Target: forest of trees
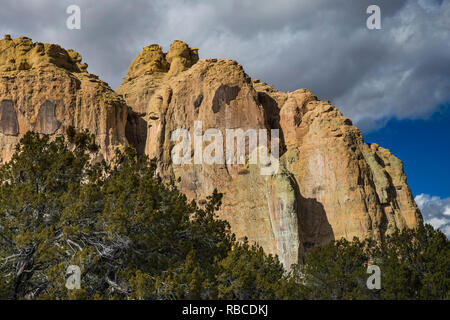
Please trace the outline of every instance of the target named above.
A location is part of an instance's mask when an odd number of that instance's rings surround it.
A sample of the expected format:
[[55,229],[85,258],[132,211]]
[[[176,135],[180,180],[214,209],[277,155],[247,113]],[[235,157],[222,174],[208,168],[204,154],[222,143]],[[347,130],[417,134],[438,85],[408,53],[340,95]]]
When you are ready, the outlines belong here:
[[[113,163],[91,161],[99,150],[93,135],[68,128],[67,136],[54,139],[30,132],[22,138],[11,161],[0,168],[0,299],[450,299],[450,243],[444,234],[428,225],[394,234],[381,243],[368,240],[341,240],[307,251],[303,264],[286,271],[276,256],[267,255],[259,246],[237,242],[227,222],[217,218],[216,213],[221,204],[221,194],[214,192],[202,206],[190,201],[176,189],[175,183],[166,184],[156,175],[156,163],[144,157],[138,157],[132,147],[117,153]],[[381,290],[369,290],[366,285],[367,267],[371,262],[381,268]],[[67,269],[71,265],[79,266],[81,273],[81,289],[66,289]]]

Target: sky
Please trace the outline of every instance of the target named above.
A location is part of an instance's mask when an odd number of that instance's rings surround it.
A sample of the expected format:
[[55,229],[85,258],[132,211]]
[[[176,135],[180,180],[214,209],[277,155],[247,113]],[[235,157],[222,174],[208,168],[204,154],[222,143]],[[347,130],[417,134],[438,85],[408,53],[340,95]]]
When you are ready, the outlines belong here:
[[[182,40],[199,49],[200,58],[224,58],[237,60],[250,76],[274,85],[279,90],[290,91],[307,87],[321,99],[329,100],[361,129],[367,142],[375,142],[389,149],[403,161],[409,184],[426,220],[450,235],[450,132],[450,0],[220,0],[131,0],[127,1],[111,0],[15,0],[2,3],[0,14],[0,32],[16,38],[23,35],[40,42],[56,43],[79,52],[89,67],[89,72],[97,74],[113,88],[117,88],[126,74],[127,67],[145,45],[160,43],[166,51],[173,40]],[[81,30],[71,30],[66,27],[67,14],[66,10],[69,5],[79,5],[81,12]],[[369,30],[366,25],[368,5],[379,5],[381,12],[381,30]]]

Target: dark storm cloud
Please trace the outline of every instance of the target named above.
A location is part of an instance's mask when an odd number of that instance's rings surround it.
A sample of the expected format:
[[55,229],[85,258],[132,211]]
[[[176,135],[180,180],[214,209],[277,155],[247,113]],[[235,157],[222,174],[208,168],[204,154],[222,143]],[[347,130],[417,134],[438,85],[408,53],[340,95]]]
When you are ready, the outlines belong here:
[[[16,0],[2,6],[0,17],[0,30],[13,36],[28,35],[36,41],[57,43],[80,52],[89,66],[89,71],[98,74],[114,88],[120,84],[128,65],[145,45],[158,42],[167,49],[172,40],[180,39],[199,49],[202,58],[213,57],[234,59],[240,62],[249,74],[284,90],[294,90],[298,88],[309,88],[321,98],[330,100],[363,129],[375,128],[390,118],[420,118],[429,116],[442,104],[450,102],[450,0],[400,0],[396,1],[354,0],[284,0],[160,1],[43,1]],[[66,8],[70,4],[80,5],[82,12],[82,30],[68,30],[65,26]],[[366,25],[366,8],[372,4],[380,5],[382,15],[382,30],[367,30]]]

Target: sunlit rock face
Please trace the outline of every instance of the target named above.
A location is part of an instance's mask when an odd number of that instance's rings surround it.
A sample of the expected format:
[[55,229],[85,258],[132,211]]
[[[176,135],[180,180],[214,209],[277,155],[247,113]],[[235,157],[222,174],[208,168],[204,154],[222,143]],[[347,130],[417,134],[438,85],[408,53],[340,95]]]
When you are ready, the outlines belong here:
[[[202,205],[215,188],[224,195],[219,217],[228,220],[238,239],[248,239],[261,245],[268,253],[277,254],[286,267],[301,262],[305,251],[335,239],[371,238],[380,240],[397,229],[412,228],[422,223],[422,218],[407,184],[401,161],[380,146],[364,142],[361,132],[328,101],[320,101],[307,88],[291,92],[282,92],[256,79],[252,80],[237,62],[223,59],[199,59],[197,50],[180,41],[174,41],[167,53],[158,45],[146,46],[131,64],[122,85],[114,92],[108,85],[89,73],[79,54],[56,45],[39,43],[25,37],[13,40],[7,36],[0,43],[0,164],[10,159],[21,136],[30,130],[55,137],[71,126],[94,133],[100,148],[99,159],[111,160],[115,149],[131,144],[141,153],[157,159],[159,173],[166,182],[175,181],[182,192]],[[190,163],[175,164],[172,153],[179,145],[179,141],[171,138],[180,128],[188,132],[190,150],[184,154],[191,159]],[[237,144],[227,135],[230,129],[257,133],[257,144],[244,140],[245,152],[243,164],[238,163]],[[204,152],[218,157],[223,150],[222,161],[204,162]],[[278,150],[279,157],[265,157],[263,150],[274,156]],[[229,158],[228,141],[234,154]],[[256,153],[258,161],[250,163]],[[267,174],[275,165],[276,170]]]
[[189,68],[199,60],[198,53],[198,49],[191,48],[184,42],[177,40],[172,43],[168,52],[164,53],[162,47],[156,44],[146,46],[132,62],[129,67],[126,75],[121,86],[115,91],[123,97],[127,104],[131,107],[128,114],[128,119],[126,127],[126,135],[128,139],[136,148],[138,152],[143,155],[147,138],[147,124],[146,117],[148,104],[155,91],[163,85],[166,81]]
[[88,129],[97,136],[97,141],[101,148],[98,158],[108,160],[113,157],[115,148],[126,145],[125,128],[127,116],[127,107],[124,101],[105,83],[96,76],[88,73],[86,64],[81,63],[81,56],[73,50],[66,50],[57,45],[34,42],[30,38],[22,37],[13,40],[8,35],[0,43],[0,162],[3,163],[11,158],[15,147],[24,133],[31,130],[36,132],[53,136],[64,134],[66,129],[70,126],[74,126],[78,129]]
[[[197,50],[192,50],[176,41],[166,55],[158,45],[147,46],[133,62],[122,85],[118,90],[128,102],[132,112],[141,116],[142,124],[138,147],[149,156],[158,160],[160,173],[164,179],[178,181],[178,186],[188,197],[201,203],[216,188],[225,195],[219,216],[229,221],[238,239],[246,238],[263,246],[268,253],[278,254],[285,266],[301,262],[304,251],[335,239],[371,238],[380,240],[397,229],[412,228],[422,223],[422,218],[407,184],[401,162],[388,151],[374,144],[366,144],[360,131],[332,105],[327,101],[320,101],[307,88],[291,92],[281,92],[256,79],[252,80],[238,63],[229,60],[215,59],[198,60]],[[280,138],[280,155],[278,171],[271,175],[261,175],[261,163],[240,165],[227,162],[212,164],[195,164],[195,136],[201,137],[211,128],[217,129],[225,138],[227,129],[278,129]],[[179,142],[171,140],[171,134],[179,128],[187,129],[190,134],[192,164],[174,164],[171,152]],[[175,46],[181,46],[183,54],[174,68],[171,50]],[[211,144],[210,140],[199,143],[203,150]],[[247,156],[256,151],[247,143]],[[130,127],[137,121],[129,117]],[[220,142],[226,150],[226,138]],[[195,126],[196,121],[202,122],[201,128]]]

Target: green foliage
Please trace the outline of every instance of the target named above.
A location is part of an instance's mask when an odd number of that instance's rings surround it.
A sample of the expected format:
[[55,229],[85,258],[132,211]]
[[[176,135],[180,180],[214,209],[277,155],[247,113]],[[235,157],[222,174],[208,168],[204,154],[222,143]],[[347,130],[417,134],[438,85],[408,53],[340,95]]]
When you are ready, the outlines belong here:
[[384,299],[450,299],[450,242],[442,232],[435,230],[430,225],[426,225],[414,230],[406,230],[394,234],[384,241],[378,249],[378,253],[381,258],[382,277],[384,284],[381,296]]
[[[156,174],[156,163],[144,157],[138,159],[134,149],[128,148],[121,152],[117,151],[115,161],[109,165],[104,162],[93,164],[98,148],[92,135],[69,128],[66,141],[62,136],[55,139],[29,132],[21,140],[11,161],[0,169],[0,298],[9,299],[214,299],[219,297],[219,281],[226,281],[226,275],[232,273],[226,264],[235,246],[240,253],[244,249],[236,244],[228,223],[217,218],[215,213],[220,207],[222,195],[214,191],[201,208],[194,202],[190,203],[172,184],[166,186]],[[65,286],[68,265],[77,265],[82,269],[81,290],[68,290]],[[252,264],[265,263],[266,258],[261,249],[246,247],[250,254],[257,254]],[[250,284],[257,292],[246,291],[245,297],[253,298],[263,297],[258,286]],[[277,269],[279,278],[283,274],[281,266],[278,262]],[[234,278],[230,282],[241,280]]]
[[[203,206],[190,202],[171,184],[164,184],[156,173],[156,163],[145,157],[138,157],[132,147],[116,152],[115,161],[109,164],[95,161],[99,149],[92,135],[69,128],[66,137],[51,139],[47,136],[29,132],[21,139],[10,162],[0,167],[0,299],[450,299],[450,244],[445,235],[429,226],[395,233],[380,243],[355,239],[351,242],[342,240],[308,251],[303,266],[293,266],[290,272],[286,272],[276,256],[267,255],[259,246],[236,242],[228,223],[217,218],[216,213],[221,204],[222,195],[214,191]],[[376,264],[381,268],[382,290],[369,290],[366,286],[368,263]],[[70,264],[81,268],[81,289],[69,291],[66,287],[66,270]]]
[[[450,242],[442,232],[435,230],[428,224],[414,229],[408,229],[396,232],[380,243],[370,240],[360,241],[355,238],[353,242],[342,240],[333,242],[325,246],[316,248],[306,254],[304,265],[295,267],[291,277],[297,284],[298,291],[295,296],[310,299],[399,299],[403,300],[416,299],[450,299]],[[369,276],[366,272],[369,263],[379,266],[381,271],[381,290],[368,290],[366,283]]]
[[279,299],[283,298],[282,292],[283,287],[287,285],[287,281],[283,267],[276,257],[270,255],[266,255],[262,249],[254,245],[250,246],[246,241],[245,243],[236,245],[234,250],[230,251],[227,257],[219,263],[218,284],[219,298],[228,300],[269,299]]
[[305,275],[305,280],[308,285],[304,289],[308,294],[309,298],[314,299],[366,299],[370,297],[370,292],[366,287],[368,256],[366,248],[367,242],[362,242],[355,238],[353,243],[343,239],[322,247],[319,247],[309,252],[306,256],[305,263],[299,270]]

